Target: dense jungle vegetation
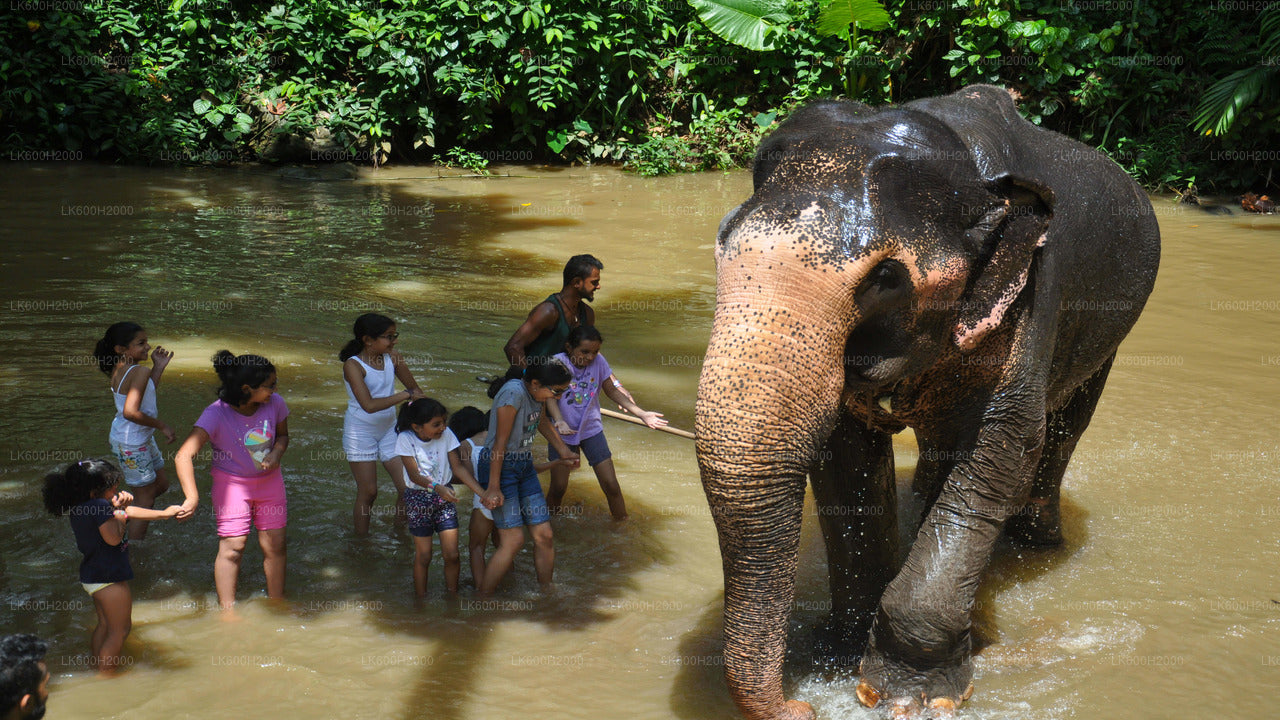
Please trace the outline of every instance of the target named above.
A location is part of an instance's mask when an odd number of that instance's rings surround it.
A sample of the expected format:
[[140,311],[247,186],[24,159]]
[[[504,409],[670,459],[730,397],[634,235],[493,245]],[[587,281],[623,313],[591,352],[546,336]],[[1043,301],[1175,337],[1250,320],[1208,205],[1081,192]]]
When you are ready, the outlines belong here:
[[1102,148],[1147,186],[1223,193],[1278,187],[1272,172],[1280,152],[1280,3],[1251,0],[885,0],[890,25],[845,37],[817,34],[818,0],[737,0],[740,5],[766,8],[763,51],[748,49],[710,32],[688,0],[299,0],[279,5],[248,0],[7,0],[0,25],[0,155],[7,159],[78,158],[128,162],[213,162],[267,158],[295,161],[446,162],[479,170],[489,162],[620,161],[645,174],[738,166],[748,161],[760,133],[811,97],[845,96],[876,105],[949,92],[971,82],[991,82],[1015,89],[1028,119]]

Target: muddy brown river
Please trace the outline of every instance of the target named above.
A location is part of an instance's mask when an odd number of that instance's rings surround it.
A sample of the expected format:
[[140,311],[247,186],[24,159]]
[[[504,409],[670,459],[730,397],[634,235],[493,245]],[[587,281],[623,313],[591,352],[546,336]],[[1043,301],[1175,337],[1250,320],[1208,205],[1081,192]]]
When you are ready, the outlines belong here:
[[[356,182],[300,182],[260,169],[152,169],[49,163],[0,166],[0,352],[10,359],[0,367],[0,630],[35,632],[52,641],[50,718],[404,718],[706,719],[732,717],[719,649],[722,582],[718,549],[689,440],[606,419],[606,429],[632,518],[616,525],[589,470],[575,472],[570,485],[571,516],[556,520],[556,589],[538,593],[528,547],[496,598],[444,601],[438,552],[426,607],[412,604],[411,541],[388,514],[393,490],[384,474],[370,538],[353,539],[349,527],[354,486],[340,446],[345,396],[337,354],[356,315],[373,311],[397,318],[401,349],[423,388],[450,408],[489,404],[475,378],[502,370],[501,346],[532,305],[558,288],[566,257],[589,251],[606,264],[595,305],[607,358],[639,402],[688,429],[715,297],[712,243],[721,215],[750,194],[748,172],[643,179],[606,168],[497,168],[511,177],[439,179],[436,168],[366,170]],[[1155,198],[1164,244],[1162,270],[1145,314],[1121,349],[1102,401],[1064,480],[1065,547],[1053,551],[1000,547],[978,598],[975,693],[962,718],[1275,717],[1272,690],[1280,685],[1280,282],[1280,217],[1211,216]],[[42,473],[85,456],[107,454],[112,404],[107,383],[87,355],[107,324],[133,318],[175,355],[159,391],[160,416],[184,436],[215,390],[209,357],[220,348],[267,355],[279,369],[279,391],[291,407],[291,444],[282,462],[290,499],[288,604],[279,608],[266,602],[259,552],[251,541],[240,579],[240,621],[226,623],[215,608],[211,567],[216,548],[206,462],[196,464],[203,502],[192,521],[155,523],[147,540],[133,545],[134,624],[122,677],[100,680],[86,658],[94,606],[76,582],[79,558],[66,520],[47,517],[38,500]],[[821,671],[807,662],[803,648],[829,606],[822,543],[810,500],[786,674],[788,695],[811,702],[823,718],[871,718],[856,704],[853,674]],[[895,437],[900,481],[908,483],[917,455],[910,432]]]

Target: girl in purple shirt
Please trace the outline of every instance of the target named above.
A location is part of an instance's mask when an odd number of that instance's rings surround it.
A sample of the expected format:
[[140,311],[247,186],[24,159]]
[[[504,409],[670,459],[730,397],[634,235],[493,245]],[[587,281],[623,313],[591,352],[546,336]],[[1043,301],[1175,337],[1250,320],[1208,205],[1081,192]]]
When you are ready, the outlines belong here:
[[212,445],[212,496],[220,543],[214,567],[215,584],[220,605],[227,610],[234,605],[240,563],[251,525],[257,528],[269,598],[284,598],[286,559],[286,536],[287,508],[284,483],[279,464],[289,442],[287,423],[288,407],[276,392],[277,380],[276,369],[267,359],[256,355],[235,356],[224,349],[212,359],[221,384],[218,400],[204,410],[193,430],[174,457],[174,465],[182,487],[189,497],[196,492],[193,458],[207,442]]
[[[565,352],[554,356],[571,369],[572,377],[568,390],[557,400],[563,420],[556,425],[568,449],[586,456],[607,499],[614,520],[626,520],[627,512],[614,467],[612,456],[603,432],[599,399],[601,392],[641,420],[650,428],[655,429],[669,424],[660,413],[643,410],[611,380],[612,370],[600,351],[602,336],[594,326],[580,325],[572,330],[565,344]],[[546,501],[551,514],[557,513],[567,488],[570,468],[560,465],[552,468]],[[549,444],[548,455],[553,462],[560,456]]]

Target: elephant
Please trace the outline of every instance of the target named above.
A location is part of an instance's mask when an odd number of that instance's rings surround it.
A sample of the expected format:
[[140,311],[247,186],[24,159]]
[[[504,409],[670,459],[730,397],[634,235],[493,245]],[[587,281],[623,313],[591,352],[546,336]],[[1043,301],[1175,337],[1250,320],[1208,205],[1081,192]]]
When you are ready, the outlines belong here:
[[[858,696],[864,705],[892,709],[895,715],[949,715],[972,694],[971,616],[976,590],[999,535],[1046,547],[1062,542],[1058,489],[1075,445],[1090,421],[1120,343],[1137,320],[1154,285],[1160,254],[1159,231],[1148,196],[1119,166],[1093,148],[1025,121],[1005,88],[975,84],[949,95],[875,108],[850,101],[823,100],[802,107],[760,142],[753,164],[753,195],[721,220],[715,245],[717,296],[711,335],[698,386],[695,424],[699,472],[717,530],[724,574],[724,661],[729,694],[746,718],[813,718],[811,705],[784,697],[781,678],[795,584],[807,476],[812,486],[828,560],[832,612],[824,634],[859,669]],[[892,434],[912,427],[921,451],[911,488],[923,506],[906,559],[900,559]]]

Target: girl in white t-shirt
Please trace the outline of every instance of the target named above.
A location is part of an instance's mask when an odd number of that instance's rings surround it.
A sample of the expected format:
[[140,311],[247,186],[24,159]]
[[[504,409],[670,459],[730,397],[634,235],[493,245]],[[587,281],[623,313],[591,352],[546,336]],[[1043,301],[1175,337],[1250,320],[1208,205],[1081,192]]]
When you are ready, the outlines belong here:
[[422,398],[405,404],[400,411],[397,423],[396,453],[403,464],[406,489],[404,496],[409,532],[413,537],[415,550],[413,569],[415,595],[419,600],[426,596],[428,570],[432,554],[432,534],[439,534],[444,562],[446,591],[451,594],[457,593],[460,571],[458,544],[457,497],[449,484],[455,476],[477,494],[484,492],[460,458],[458,438],[446,427],[447,410],[441,403],[429,398]]

